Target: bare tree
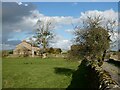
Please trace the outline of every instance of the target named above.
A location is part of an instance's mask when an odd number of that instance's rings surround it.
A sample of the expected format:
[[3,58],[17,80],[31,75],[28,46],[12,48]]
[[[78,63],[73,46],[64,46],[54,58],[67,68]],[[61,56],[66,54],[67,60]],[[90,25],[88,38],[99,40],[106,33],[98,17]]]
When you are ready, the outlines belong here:
[[33,37],[35,37],[38,44],[43,47],[43,50],[46,51],[46,47],[49,46],[49,42],[51,41],[54,36],[53,32],[51,31],[55,28],[54,24],[54,20],[52,19],[45,18],[47,19],[43,20],[38,20],[36,24],[36,29],[37,27],[36,31],[36,35]]

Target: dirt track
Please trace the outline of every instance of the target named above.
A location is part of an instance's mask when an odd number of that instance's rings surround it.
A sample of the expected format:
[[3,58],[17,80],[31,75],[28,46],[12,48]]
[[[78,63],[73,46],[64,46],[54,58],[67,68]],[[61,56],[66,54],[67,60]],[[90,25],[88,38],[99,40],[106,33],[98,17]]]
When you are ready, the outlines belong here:
[[117,82],[118,82],[119,87],[120,85],[120,67],[118,67],[113,64],[106,62],[104,62],[103,66],[102,66],[104,70],[108,71],[113,79],[114,80]]

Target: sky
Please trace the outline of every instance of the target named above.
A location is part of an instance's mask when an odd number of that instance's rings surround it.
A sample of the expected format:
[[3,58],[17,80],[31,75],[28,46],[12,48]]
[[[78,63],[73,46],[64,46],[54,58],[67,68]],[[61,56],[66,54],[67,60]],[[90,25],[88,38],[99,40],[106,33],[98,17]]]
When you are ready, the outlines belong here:
[[[30,0],[32,2],[119,2],[119,0]],[[3,2],[17,2],[15,1],[24,2],[28,2],[29,0],[0,0]]]
[[54,19],[55,28],[52,32],[56,35],[54,39],[55,42],[50,44],[50,47],[62,48],[64,50],[68,50],[73,43],[74,36],[73,31],[74,31],[73,26],[74,25],[78,25],[76,24],[81,23],[81,18],[85,18],[86,15],[96,15],[100,14],[104,16],[108,19],[112,19],[111,18],[115,19],[117,18],[118,8],[118,3],[116,2],[74,2],[3,2],[2,5],[2,41],[3,49],[14,49],[16,45],[20,43],[23,40],[28,40],[28,38],[33,36],[35,33],[35,27],[34,27],[38,19],[44,20],[45,19]]

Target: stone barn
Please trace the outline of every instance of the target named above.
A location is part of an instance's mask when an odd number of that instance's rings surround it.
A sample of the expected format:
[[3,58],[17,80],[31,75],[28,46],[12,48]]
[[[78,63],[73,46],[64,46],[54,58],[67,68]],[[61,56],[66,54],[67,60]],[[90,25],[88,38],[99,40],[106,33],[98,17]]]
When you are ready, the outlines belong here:
[[28,42],[24,40],[19,44],[18,44],[14,50],[13,49],[13,54],[17,56],[30,56],[34,57],[34,55],[39,55],[40,48],[39,47],[35,47],[33,46]]

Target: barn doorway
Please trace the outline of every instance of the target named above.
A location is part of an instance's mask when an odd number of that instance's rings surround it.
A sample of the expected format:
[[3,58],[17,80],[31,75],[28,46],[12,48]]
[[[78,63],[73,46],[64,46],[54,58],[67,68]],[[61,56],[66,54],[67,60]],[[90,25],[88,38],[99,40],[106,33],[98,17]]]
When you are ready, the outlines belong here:
[[37,55],[37,52],[34,52],[34,55]]

